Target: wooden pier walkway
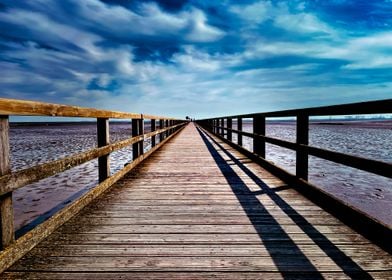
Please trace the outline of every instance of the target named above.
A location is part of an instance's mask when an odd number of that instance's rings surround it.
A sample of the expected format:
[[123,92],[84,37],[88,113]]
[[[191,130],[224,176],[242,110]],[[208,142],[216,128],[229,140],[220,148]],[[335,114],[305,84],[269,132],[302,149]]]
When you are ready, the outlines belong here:
[[62,226],[7,270],[0,278],[5,279],[201,279],[207,278],[222,279],[373,279],[392,279],[392,256],[385,252],[304,197],[295,190],[214,136],[207,134],[190,123],[175,137],[114,185],[111,189]]

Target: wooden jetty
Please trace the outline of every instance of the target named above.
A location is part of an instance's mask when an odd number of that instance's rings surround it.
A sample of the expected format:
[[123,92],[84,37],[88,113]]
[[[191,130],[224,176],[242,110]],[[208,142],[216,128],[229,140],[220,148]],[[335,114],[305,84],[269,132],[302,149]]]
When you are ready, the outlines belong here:
[[[107,126],[108,112],[96,111],[89,116],[98,118],[98,140],[99,148],[23,172],[17,176],[4,169],[0,182],[3,251],[0,252],[0,279],[255,279],[392,279],[391,229],[375,220],[336,200],[331,204],[331,197],[316,192],[311,185],[307,185],[312,191],[303,191],[304,184],[308,184],[303,178],[284,173],[275,166],[268,166],[257,153],[241,150],[241,136],[236,144],[232,143],[230,133],[235,133],[230,121],[202,120],[198,124],[152,116],[152,131],[147,134],[153,139],[152,149],[146,153],[140,145],[147,135],[143,130],[143,115],[133,115],[133,137],[120,143],[109,144]],[[100,184],[75,202],[15,241],[9,226],[12,221],[12,204],[9,200],[13,190],[28,183],[69,168],[63,161],[74,166],[92,157],[100,157]],[[113,149],[133,144],[134,161],[115,174],[109,177],[107,156]],[[4,105],[13,101],[0,99],[0,114],[16,114],[22,110],[15,108],[6,112]],[[337,214],[320,201],[320,197],[335,208],[347,210],[345,214]],[[21,101],[24,108],[22,114],[32,114],[37,108]],[[7,142],[6,129],[2,129],[4,153]],[[392,109],[379,106],[374,111],[382,112]],[[371,230],[357,230],[362,226],[372,226]],[[77,109],[65,115],[79,114]],[[388,171],[388,163],[379,163]],[[7,126],[7,118],[3,116],[3,125]],[[241,124],[236,132],[241,135]],[[356,221],[347,221],[355,216]],[[48,111],[39,112],[44,116]]]

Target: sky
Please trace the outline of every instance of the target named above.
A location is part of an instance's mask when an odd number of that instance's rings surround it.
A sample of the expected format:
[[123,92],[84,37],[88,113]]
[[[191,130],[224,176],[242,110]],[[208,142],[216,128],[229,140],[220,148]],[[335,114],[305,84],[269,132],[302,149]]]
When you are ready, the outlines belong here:
[[198,118],[256,112],[262,112],[392,98],[392,0],[269,1],[227,0],[220,1],[200,0],[144,1],[132,0],[0,0],[0,97],[33,100],[114,110],[181,117],[190,116]]

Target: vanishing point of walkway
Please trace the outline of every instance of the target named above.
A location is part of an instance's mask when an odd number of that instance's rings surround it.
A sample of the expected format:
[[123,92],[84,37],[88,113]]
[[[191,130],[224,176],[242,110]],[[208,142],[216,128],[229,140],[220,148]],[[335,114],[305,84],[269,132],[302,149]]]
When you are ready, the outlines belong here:
[[392,257],[305,198],[289,186],[222,142],[189,124],[183,131],[115,185],[98,200],[61,227],[3,274],[0,279],[203,279],[207,278],[230,279],[293,279],[297,278],[316,279],[351,279],[392,279]]

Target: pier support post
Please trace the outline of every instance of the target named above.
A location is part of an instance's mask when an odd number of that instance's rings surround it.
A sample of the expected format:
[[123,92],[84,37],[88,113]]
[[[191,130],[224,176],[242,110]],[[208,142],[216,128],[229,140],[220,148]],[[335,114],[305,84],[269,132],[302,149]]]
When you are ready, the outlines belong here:
[[[296,141],[298,145],[308,145],[309,137],[309,116],[307,115],[301,114],[297,115],[296,126]],[[308,180],[308,153],[304,147],[299,146],[296,155],[296,176],[301,179]]]
[[[237,122],[237,129],[238,131],[242,131],[242,117],[238,117]],[[243,142],[242,141],[242,134],[238,133],[237,136],[237,142],[239,146],[242,146]]]
[[227,140],[231,142],[232,140],[232,118],[227,118]]
[[[98,147],[100,147],[108,145],[110,141],[109,132],[109,119],[107,118],[97,118],[97,137]],[[101,182],[107,179],[110,175],[110,166],[109,155],[105,155],[98,158],[98,167],[99,171],[98,173],[99,178],[99,182]]]
[[[256,134],[265,136],[266,131],[265,129],[266,125],[266,121],[265,116],[255,116],[253,119],[253,133]],[[266,144],[264,139],[259,137],[254,137],[253,140],[254,153],[255,153],[263,158],[265,158]]]
[[[151,119],[151,132],[155,131],[156,129],[156,121],[155,119]],[[156,143],[156,135],[155,135],[151,137],[151,147],[155,147]]]
[[[141,119],[132,119],[132,137],[142,135],[144,134],[144,124],[143,115]],[[144,153],[144,140],[142,140],[138,142],[133,144],[132,148],[133,152],[133,159],[135,159]]]
[[[7,247],[13,243],[15,239],[14,228],[14,221],[12,199],[12,192],[10,192],[0,197],[0,234],[1,242],[0,246],[2,250]],[[0,176],[10,173],[10,158],[9,135],[9,123],[8,116],[0,116]]]

